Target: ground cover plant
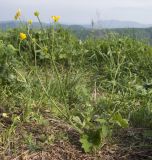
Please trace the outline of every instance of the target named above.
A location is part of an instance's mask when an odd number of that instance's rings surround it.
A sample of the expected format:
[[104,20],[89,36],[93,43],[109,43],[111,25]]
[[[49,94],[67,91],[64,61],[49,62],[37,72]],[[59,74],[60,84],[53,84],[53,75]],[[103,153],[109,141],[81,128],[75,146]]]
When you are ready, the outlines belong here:
[[[145,158],[150,159],[152,156],[152,94],[152,47],[147,45],[142,42],[126,37],[121,38],[119,35],[111,34],[107,35],[104,39],[97,39],[91,36],[87,39],[82,41],[77,38],[69,31],[61,27],[59,23],[60,16],[52,16],[53,24],[52,22],[49,28],[44,28],[40,20],[40,15],[37,10],[34,14],[41,25],[41,29],[32,29],[32,20],[29,20],[26,24],[21,21],[21,12],[19,9],[15,15],[15,19],[20,21],[22,27],[0,33],[0,126],[0,153],[1,159],[20,159],[31,158],[33,152],[38,154],[32,156],[50,157],[48,159],[109,159],[114,157],[117,159],[130,159],[134,156],[140,158]],[[132,147],[132,152],[128,153],[120,150],[116,146],[119,140],[122,141],[127,140],[124,145],[127,149]],[[59,147],[65,148],[68,152],[57,151]],[[107,155],[102,151],[110,147]],[[71,147],[70,144],[76,147],[70,152]],[[129,136],[126,138],[122,137],[123,134]]]

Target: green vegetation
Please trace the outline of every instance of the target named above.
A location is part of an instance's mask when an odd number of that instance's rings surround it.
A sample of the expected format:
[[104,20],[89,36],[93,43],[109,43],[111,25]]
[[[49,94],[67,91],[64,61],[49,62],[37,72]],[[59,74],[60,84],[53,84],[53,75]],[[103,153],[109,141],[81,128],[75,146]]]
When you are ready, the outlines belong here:
[[[34,30],[30,29],[30,25],[26,27],[15,29],[0,33],[0,114],[0,143],[2,147],[0,147],[0,155],[6,155],[17,154],[18,147],[17,142],[31,151],[43,150],[43,145],[48,145],[52,144],[58,139],[69,138],[64,133],[56,135],[55,133],[50,135],[47,131],[39,136],[39,138],[35,137],[33,132],[22,130],[23,126],[28,126],[35,127],[35,132],[39,132],[36,126],[49,127],[49,122],[51,118],[54,122],[61,121],[67,124],[78,133],[81,146],[85,152],[96,152],[112,139],[113,135],[119,132],[121,128],[135,127],[152,129],[152,77],[151,73],[152,69],[152,48],[144,43],[130,38],[117,36],[112,34],[102,39],[89,38],[83,41],[80,40],[67,30],[56,23],[51,28],[38,30]],[[22,136],[21,141],[15,137],[18,133]],[[25,33],[27,37],[21,36],[20,32]],[[150,133],[147,137],[151,137]]]
[[126,28],[110,29],[87,29],[83,27],[79,26],[71,26],[69,27],[75,35],[79,38],[83,40],[88,38],[91,35],[97,38],[102,38],[106,36],[108,34],[113,33],[117,34],[122,37],[129,37],[136,40],[143,41],[150,44],[151,46],[152,42],[152,28]]

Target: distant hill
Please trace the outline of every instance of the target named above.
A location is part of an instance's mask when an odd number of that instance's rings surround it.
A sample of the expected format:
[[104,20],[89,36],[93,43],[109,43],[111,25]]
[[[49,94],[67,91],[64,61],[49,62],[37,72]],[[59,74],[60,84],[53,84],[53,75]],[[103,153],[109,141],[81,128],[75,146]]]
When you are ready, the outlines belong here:
[[[99,29],[105,28],[106,29],[123,28],[147,28],[152,27],[152,25],[150,24],[142,24],[137,22],[127,21],[111,20],[101,20],[95,23],[94,24],[94,28]],[[19,26],[21,24],[17,21],[1,21],[0,24],[0,28],[3,29],[14,28]],[[91,24],[85,25],[68,25],[64,24],[63,26],[67,28],[80,29],[86,28],[88,29],[92,28]],[[31,25],[34,27],[40,27],[39,23],[37,22],[35,22]],[[46,27],[50,25],[46,23],[45,23],[42,24]]]
[[[152,26],[151,24],[145,25],[147,24],[143,24],[136,22],[131,21],[127,21],[111,20],[101,20],[97,22],[94,24],[94,27],[99,29],[102,28],[108,28],[106,29],[111,28],[147,28]],[[84,25],[84,27],[89,28],[93,27],[90,25]]]
[[19,26],[19,23],[14,21],[1,21],[0,24],[0,29],[4,29],[15,28]]
[[[12,28],[15,28],[21,26],[20,22],[16,21],[1,21],[0,24],[0,29],[4,30]],[[39,28],[40,26],[41,25],[37,22],[33,22],[32,26],[36,28]],[[46,23],[43,23],[43,27],[44,26],[46,27],[50,25]],[[24,21],[23,23],[25,23]]]

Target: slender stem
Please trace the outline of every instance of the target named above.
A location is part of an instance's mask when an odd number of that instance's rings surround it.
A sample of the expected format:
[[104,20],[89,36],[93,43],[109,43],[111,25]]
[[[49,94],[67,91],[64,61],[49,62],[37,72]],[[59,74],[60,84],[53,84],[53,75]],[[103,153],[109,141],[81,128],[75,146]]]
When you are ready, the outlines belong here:
[[34,45],[34,51],[35,63],[35,69],[37,65],[37,55],[35,47],[35,42]]
[[43,27],[42,23],[38,15],[37,18],[40,24],[42,30],[45,34],[45,31]]
[[19,50],[18,48],[19,52],[20,58],[21,56],[21,40],[19,43]]

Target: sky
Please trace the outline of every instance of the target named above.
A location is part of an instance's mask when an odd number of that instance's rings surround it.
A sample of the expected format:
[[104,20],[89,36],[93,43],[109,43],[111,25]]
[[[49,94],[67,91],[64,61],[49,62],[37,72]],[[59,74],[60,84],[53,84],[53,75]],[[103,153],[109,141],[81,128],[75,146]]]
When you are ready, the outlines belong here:
[[61,17],[61,23],[72,24],[90,24],[92,19],[95,21],[102,20],[117,20],[130,21],[134,21],[146,24],[152,24],[152,0],[0,0],[0,21],[13,20],[15,14],[17,9],[20,8],[22,12],[22,17],[20,17],[24,20],[33,19],[31,20],[36,21],[36,17],[34,17],[33,12],[37,9],[40,13],[40,17],[43,22],[47,22],[51,21],[51,16],[54,15],[60,15]]

